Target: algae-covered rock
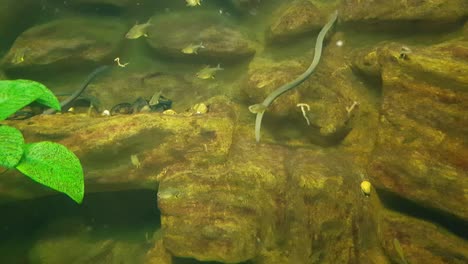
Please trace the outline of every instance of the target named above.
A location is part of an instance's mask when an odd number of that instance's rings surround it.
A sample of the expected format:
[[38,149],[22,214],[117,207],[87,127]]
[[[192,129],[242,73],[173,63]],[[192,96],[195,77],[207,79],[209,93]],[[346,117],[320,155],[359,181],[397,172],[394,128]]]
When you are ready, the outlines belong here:
[[326,17],[324,16],[322,11],[309,1],[305,0],[299,0],[285,4],[276,11],[279,14],[275,16],[268,29],[267,36],[270,41],[282,41],[310,32],[318,32],[326,21]]
[[21,34],[15,41],[8,53],[4,58],[2,62],[3,66],[7,68],[12,68],[42,66],[48,65],[61,66],[79,65],[85,63],[101,63],[107,60],[111,61],[117,52],[126,30],[125,26],[117,20],[106,18],[102,19],[98,18],[84,18],[76,17],[55,20],[47,23],[30,28]]
[[345,22],[358,23],[362,28],[380,29],[385,28],[408,32],[415,30],[415,29],[429,31],[446,28],[450,26],[455,27],[457,22],[468,14],[468,2],[464,0],[448,0],[426,1],[411,0],[405,1],[395,0],[383,1],[361,0],[350,0],[348,1],[343,1],[340,7],[340,18]]
[[231,263],[235,263],[248,260],[255,257],[256,252],[258,224],[257,219],[261,209],[248,201],[252,199],[257,201],[265,197],[266,193],[248,189],[249,182],[241,183],[241,177],[230,168],[221,164],[215,165],[211,165],[203,169],[193,166],[185,167],[171,166],[165,175],[159,177],[160,181],[158,193],[158,206],[162,213],[162,227],[164,231],[164,246],[176,256],[186,256],[195,258],[201,261],[212,260]]
[[[382,246],[387,254],[394,263],[417,263],[423,260],[427,263],[464,263],[468,262],[468,242],[464,239],[448,232],[439,226],[431,222],[394,212],[384,211],[380,221],[379,235]],[[453,228],[463,229],[461,226]]]
[[[43,116],[39,116],[24,122],[14,122],[14,126],[23,132],[24,136],[28,142],[51,140],[64,145],[76,154],[80,160],[84,169],[86,192],[92,192],[110,190],[125,190],[139,188],[155,189],[156,180],[155,176],[169,164],[182,160],[196,164],[208,164],[212,161],[225,160],[232,140],[233,123],[234,119],[232,106],[224,100],[210,102],[210,112],[206,114],[189,116],[179,115],[165,115],[161,113],[153,113],[107,117],[93,118],[83,114],[67,114]],[[11,171],[6,174],[0,189],[2,201],[31,198],[50,194],[50,191],[30,182],[17,172]],[[131,163],[131,155],[137,155],[140,163],[139,169]]]
[[153,248],[150,249],[147,253],[145,257],[144,264],[172,264],[172,256],[167,250],[164,246],[163,242],[162,240],[158,240],[155,244]]
[[[369,237],[373,235],[355,229],[359,226],[367,226],[367,222],[358,216],[359,209],[352,204],[360,204],[361,195],[358,181],[354,181],[352,175],[357,172],[349,156],[309,149],[297,149],[292,151],[277,145],[257,145],[253,151],[255,140],[242,136],[230,149],[230,157],[228,161],[204,167],[179,165],[175,164],[159,175],[158,206],[161,210],[164,246],[176,256],[183,256],[195,258],[201,261],[211,260],[226,263],[233,263],[255,259],[257,263],[314,263],[320,260],[326,263],[335,261],[343,263],[359,259],[359,254],[348,254],[352,243],[351,232],[357,237]],[[369,246],[369,250],[379,254],[377,249]],[[344,186],[355,186],[355,188],[344,188]]]
[[466,41],[453,41],[424,48],[410,47],[413,51],[406,57],[400,57],[401,44],[396,43],[383,45],[378,49],[376,57],[381,67],[382,91],[383,95],[377,145],[367,173],[374,181],[375,187],[388,191],[422,206],[439,210],[467,222],[468,216],[466,191],[468,187],[467,175],[468,145],[466,138],[468,131],[468,117],[465,112],[468,107],[468,77],[461,72],[468,72],[468,64],[466,58]]
[[[222,16],[213,16],[212,14],[204,12],[196,12],[188,14],[182,12],[180,13],[172,13],[155,16],[150,20],[152,25],[148,30],[148,42],[151,47],[161,54],[169,57],[196,60],[212,61],[218,63],[228,61],[238,61],[252,56],[255,52],[255,43],[248,39],[243,33],[227,23]],[[181,50],[191,44],[200,44],[201,42],[205,48],[198,49],[198,54],[183,54]]]
[[[289,60],[277,62],[267,58],[256,57],[249,65],[248,74],[247,85],[244,86],[242,91],[251,104],[262,102],[268,95],[279,87],[293,80],[305,70],[305,65],[298,61],[294,60]],[[299,89],[294,89],[279,97],[271,106],[268,110],[282,114],[286,114],[291,111],[285,110],[293,108],[298,101]]]
[[381,65],[379,65],[377,47],[373,47],[371,48],[359,49],[353,52],[353,66],[356,71],[368,77],[376,78],[380,78],[381,70]]

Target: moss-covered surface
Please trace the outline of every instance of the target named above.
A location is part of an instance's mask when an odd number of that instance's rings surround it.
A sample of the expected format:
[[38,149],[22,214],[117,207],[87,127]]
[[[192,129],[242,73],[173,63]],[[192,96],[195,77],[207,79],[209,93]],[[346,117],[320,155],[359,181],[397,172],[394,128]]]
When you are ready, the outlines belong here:
[[318,32],[322,26],[326,23],[326,17],[322,18],[320,10],[312,3],[306,0],[299,0],[284,4],[285,6],[280,7],[275,16],[275,20],[271,22],[271,25],[268,30],[268,38],[272,41],[279,41],[287,39],[288,40],[295,36],[311,32]]
[[377,2],[370,0],[351,0],[349,1],[343,1],[339,9],[343,20],[349,23],[355,23],[361,26],[362,29],[366,28],[371,29],[378,30],[383,28],[408,32],[415,29],[426,31],[444,30],[456,27],[457,23],[467,15],[468,3],[463,0],[442,0],[430,1],[408,0],[402,1],[398,0],[382,1]]
[[[468,80],[464,74],[457,74],[468,70],[464,57],[465,41],[455,41],[421,49],[415,48],[406,59],[399,58],[401,45],[395,43],[382,46],[377,52],[377,59],[381,69],[383,101],[382,103],[377,145],[368,171],[376,180],[376,186],[390,190],[408,199],[416,201],[427,207],[436,208],[453,214],[466,221],[468,217],[465,204],[467,200],[466,191],[468,187],[466,179],[467,162],[467,144],[466,139],[468,120],[466,116]],[[450,196],[445,196],[448,189],[450,189]]]

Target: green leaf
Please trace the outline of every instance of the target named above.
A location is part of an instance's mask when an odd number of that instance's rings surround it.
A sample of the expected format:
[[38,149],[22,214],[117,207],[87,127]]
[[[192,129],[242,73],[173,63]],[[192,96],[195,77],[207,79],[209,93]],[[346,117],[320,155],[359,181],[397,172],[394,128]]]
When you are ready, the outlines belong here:
[[66,194],[71,198],[78,203],[82,202],[84,195],[84,182],[83,171],[79,160],[74,153],[69,150],[64,146],[53,142],[44,141],[25,145],[23,158],[16,168],[29,177],[39,183]]
[[18,79],[19,80],[0,80],[0,120],[4,120],[9,116],[34,101],[38,102],[59,111],[60,109],[60,104],[52,92],[42,84],[34,81]]
[[11,169],[15,167],[19,162],[23,154],[24,139],[21,132],[18,130],[16,128],[4,125],[0,125],[0,166]]

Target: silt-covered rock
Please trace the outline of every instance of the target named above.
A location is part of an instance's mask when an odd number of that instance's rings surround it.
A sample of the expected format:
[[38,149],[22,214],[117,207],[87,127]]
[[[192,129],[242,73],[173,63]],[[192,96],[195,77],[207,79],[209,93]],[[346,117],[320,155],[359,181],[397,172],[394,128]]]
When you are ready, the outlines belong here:
[[367,172],[373,179],[377,187],[419,204],[423,207],[428,207],[467,221],[468,215],[466,204],[468,200],[466,193],[468,186],[467,176],[468,144],[465,137],[468,133],[468,119],[466,113],[468,106],[468,77],[461,72],[468,72],[468,64],[466,60],[466,42],[454,41],[425,48],[409,47],[411,53],[401,56],[401,44],[392,43],[384,45],[377,49],[375,58],[380,66],[382,82],[382,103],[377,146]]
[[21,34],[16,40],[6,56],[3,59],[2,63],[4,68],[39,67],[49,66],[52,65],[58,67],[62,66],[79,65],[84,63],[93,64],[112,60],[118,50],[126,30],[125,25],[114,19],[86,18],[75,17],[56,20],[30,28]]
[[[197,12],[189,14],[184,13],[174,14],[170,13],[156,16],[151,19],[152,26],[148,28],[148,44],[159,53],[165,56],[206,62],[211,60],[215,63],[220,63],[228,61],[238,61],[249,57],[255,54],[256,48],[256,44],[247,38],[245,34],[236,29],[221,18],[205,12]],[[204,48],[199,49],[197,54],[186,54],[182,53],[182,49],[192,44],[203,44]]]
[[318,32],[322,26],[326,23],[326,18],[323,13],[325,13],[309,1],[303,0],[300,0],[285,4],[276,11],[278,14],[273,20],[267,31],[267,38],[271,41],[283,41],[310,32]]

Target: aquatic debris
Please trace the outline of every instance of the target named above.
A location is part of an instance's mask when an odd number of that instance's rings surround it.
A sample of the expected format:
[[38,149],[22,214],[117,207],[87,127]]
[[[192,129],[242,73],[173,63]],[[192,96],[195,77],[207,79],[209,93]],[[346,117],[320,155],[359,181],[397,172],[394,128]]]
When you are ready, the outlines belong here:
[[200,104],[196,104],[192,107],[192,111],[196,114],[204,114],[208,112],[208,107],[203,103],[198,103]]
[[187,6],[192,6],[192,7],[197,5],[201,5],[201,0],[186,0]]
[[198,72],[196,74],[197,77],[201,79],[214,79],[214,76],[217,71],[225,70],[219,66],[221,65],[219,64],[218,63],[217,67],[213,67],[207,66],[202,69]]
[[346,109],[348,116],[350,115],[352,111],[356,108],[357,105],[358,107],[359,103],[356,101],[354,101],[352,105],[350,107],[346,107]]
[[134,154],[130,156],[131,162],[137,169],[141,167],[141,164],[139,160],[137,155],[135,154]]
[[399,58],[405,60],[409,59],[408,56],[408,55],[412,53],[412,51],[409,47],[405,46],[402,46],[400,50]]
[[[262,103],[256,104],[262,106],[250,106],[249,109],[251,112],[256,114],[255,131],[256,142],[260,142],[260,137],[261,123],[265,110],[269,107],[274,100],[284,93],[296,87],[308,78],[313,72],[315,68],[318,64],[321,56],[323,43],[325,37],[327,33],[336,21],[338,16],[338,11],[335,11],[325,26],[321,30],[317,38],[316,43],[313,61],[307,70],[293,81],[282,86],[278,88],[270,94],[267,97]],[[251,111],[255,110],[256,112]]]
[[403,250],[398,239],[396,238],[393,239],[393,244],[396,251],[400,258],[404,264],[408,264],[408,263],[404,255]]
[[137,39],[141,37],[141,36],[148,37],[147,31],[148,27],[152,25],[150,22],[151,18],[145,23],[141,24],[136,24],[126,33],[125,37],[128,39]]
[[120,63],[120,58],[118,57],[113,60],[118,63],[116,64],[120,67],[126,67],[129,63],[128,62],[123,64]]
[[310,112],[310,106],[308,104],[304,103],[298,103],[296,106],[301,108],[302,113],[304,118],[306,119],[307,125],[311,126],[310,125],[310,122],[308,118],[306,112],[306,108],[308,112],[309,110]]
[[110,116],[110,111],[106,109],[106,110],[103,111],[101,115],[104,116]]
[[182,49],[181,52],[185,54],[198,54],[198,50],[201,48],[205,48],[205,47],[201,41],[200,44],[195,44],[197,45],[191,44]]
[[366,197],[370,196],[371,188],[371,183],[369,181],[363,180],[365,181],[362,181],[360,185],[361,189],[361,191]]

